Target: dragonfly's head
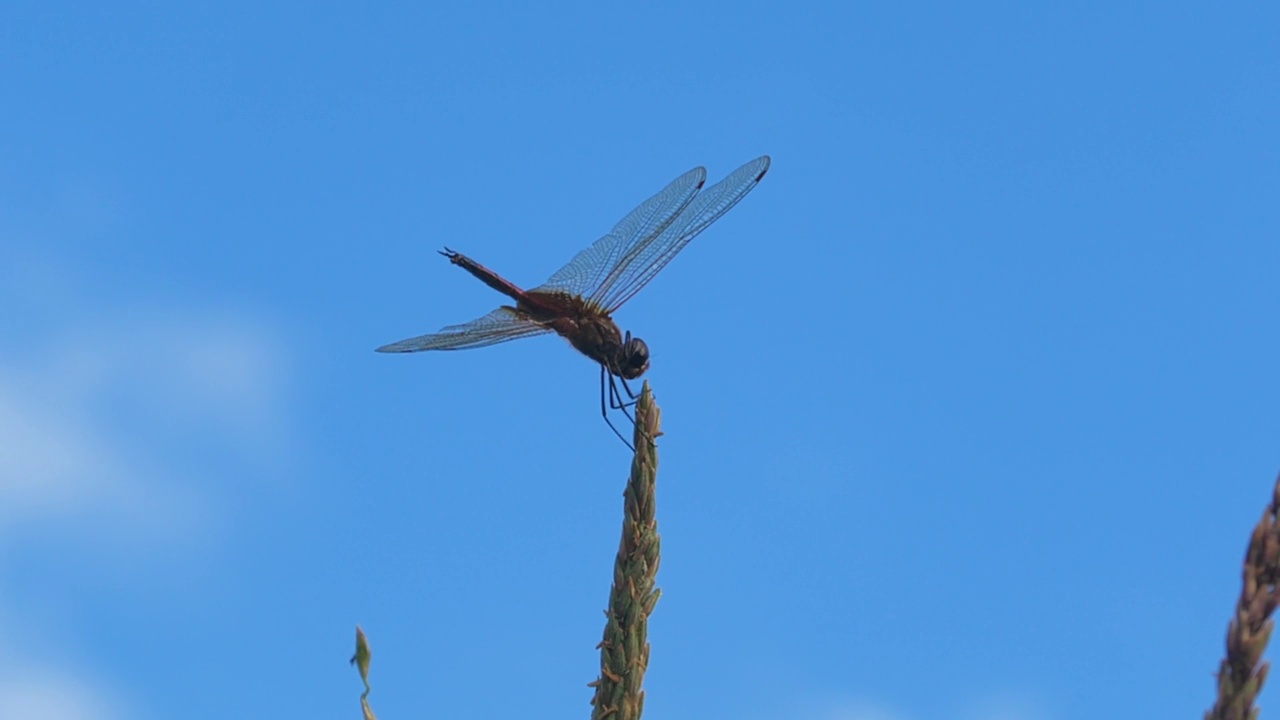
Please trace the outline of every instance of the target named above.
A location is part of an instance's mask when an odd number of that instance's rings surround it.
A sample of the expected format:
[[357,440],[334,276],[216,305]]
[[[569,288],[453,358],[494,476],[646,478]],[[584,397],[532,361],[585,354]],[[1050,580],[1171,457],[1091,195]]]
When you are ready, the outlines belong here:
[[623,346],[619,359],[617,371],[620,376],[628,380],[637,378],[645,373],[649,366],[649,351],[645,342],[637,337],[632,337],[629,331],[625,335]]

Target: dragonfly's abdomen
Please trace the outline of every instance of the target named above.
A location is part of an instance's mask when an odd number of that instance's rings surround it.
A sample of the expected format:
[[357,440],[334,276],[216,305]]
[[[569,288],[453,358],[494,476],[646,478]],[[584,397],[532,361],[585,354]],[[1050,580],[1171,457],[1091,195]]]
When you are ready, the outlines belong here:
[[524,299],[525,293],[522,289],[481,264],[460,253],[445,248],[440,254],[448,258],[450,262],[462,268],[492,288],[518,301]]

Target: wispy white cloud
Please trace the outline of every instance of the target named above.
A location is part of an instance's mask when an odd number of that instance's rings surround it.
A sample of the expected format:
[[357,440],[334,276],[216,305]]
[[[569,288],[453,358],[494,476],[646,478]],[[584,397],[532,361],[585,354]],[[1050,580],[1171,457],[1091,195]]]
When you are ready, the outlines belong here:
[[105,478],[118,473],[115,461],[91,428],[86,428],[83,415],[79,408],[51,400],[14,373],[0,368],[0,530],[22,520],[42,520],[52,517],[67,517],[98,500],[109,484]]
[[17,672],[0,674],[0,718],[38,718],[42,720],[112,720],[125,717],[120,700],[86,682],[80,677],[50,669],[34,670],[26,669]]
[[[40,718],[44,720],[106,720],[137,715],[123,710],[127,694],[112,692],[92,677],[93,658],[78,660],[61,656],[59,637],[73,631],[62,617],[35,617],[18,609],[40,607],[42,589],[9,582],[5,564],[18,549],[57,539],[58,561],[69,567],[101,563],[104,549],[122,561],[125,572],[146,572],[149,565],[164,566],[174,549],[202,544],[223,525],[222,511],[238,488],[226,486],[227,469],[271,471],[287,461],[291,439],[283,351],[263,324],[232,312],[193,308],[136,308],[84,302],[49,264],[35,263],[40,271],[0,290],[0,300],[23,315],[0,332],[0,718]],[[31,658],[18,649],[32,646],[49,647],[47,655]]]
[[75,520],[77,532],[174,532],[199,528],[194,506],[202,505],[200,467],[183,456],[181,442],[195,440],[251,463],[272,462],[287,454],[288,435],[282,404],[283,370],[267,336],[249,324],[198,312],[180,320],[129,313],[127,322],[51,337],[38,362],[0,364],[0,540],[17,525]]

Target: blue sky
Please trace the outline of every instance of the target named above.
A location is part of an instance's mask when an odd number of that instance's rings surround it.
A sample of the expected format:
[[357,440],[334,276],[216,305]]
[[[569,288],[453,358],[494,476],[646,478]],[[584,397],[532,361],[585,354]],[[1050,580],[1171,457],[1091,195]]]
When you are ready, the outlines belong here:
[[274,4],[103,5],[12,2],[0,29],[0,539],[0,716],[80,720],[113,718],[358,717],[359,680],[346,663],[357,621],[372,638],[374,706],[381,717],[587,717],[629,456],[599,419],[596,368],[553,336],[462,353],[380,356],[373,347],[487,313],[501,298],[435,253],[446,244],[531,287],[679,173],[705,164],[713,181],[760,153],[774,157],[769,176],[616,316],[653,351],[650,380],[664,412],[658,514],[664,545],[646,709],[653,718],[1062,720],[1075,717],[1196,716],[1209,704],[1245,542],[1280,469],[1277,307],[1280,73],[1275,4],[908,4],[859,7],[847,3]]

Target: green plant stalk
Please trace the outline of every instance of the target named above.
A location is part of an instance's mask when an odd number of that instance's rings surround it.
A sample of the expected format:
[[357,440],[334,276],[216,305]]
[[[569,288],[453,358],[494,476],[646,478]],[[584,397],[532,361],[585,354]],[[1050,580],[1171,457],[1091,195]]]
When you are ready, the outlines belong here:
[[635,407],[636,421],[633,445],[636,449],[624,495],[624,515],[621,541],[616,558],[603,638],[598,647],[601,652],[601,675],[589,685],[595,688],[592,720],[640,720],[644,704],[643,679],[648,664],[650,647],[647,641],[647,622],[661,594],[655,585],[660,559],[660,539],[655,518],[657,454],[655,440],[660,434],[660,411],[646,382]]

